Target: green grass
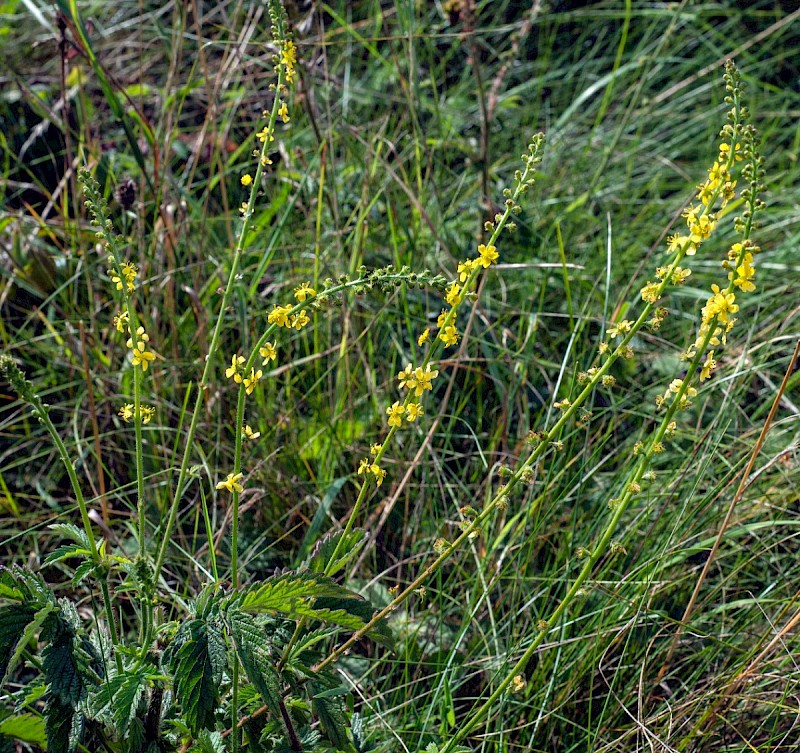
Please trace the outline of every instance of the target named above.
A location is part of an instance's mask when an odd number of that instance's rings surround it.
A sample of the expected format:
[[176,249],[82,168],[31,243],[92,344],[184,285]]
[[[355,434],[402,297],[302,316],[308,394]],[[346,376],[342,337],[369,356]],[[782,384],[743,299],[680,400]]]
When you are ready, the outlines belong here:
[[[502,0],[477,4],[474,22],[450,19],[435,2],[296,4],[292,11],[302,83],[293,96],[291,128],[280,133],[225,323],[222,357],[253,347],[273,303],[286,301],[297,284],[393,263],[448,276],[479,241],[534,131],[547,133],[546,155],[513,234],[500,239],[501,264],[486,277],[461,348],[446,355],[424,419],[399,435],[383,462],[390,476],[356,520],[372,537],[347,578],[378,606],[390,602],[389,586],[409,584],[429,559],[438,536],[454,537],[462,505],[482,506],[497,483],[490,471],[524,457],[526,433],[553,423],[553,405],[591,364],[606,323],[617,319],[664,258],[664,238],[713,160],[724,117],[722,63],[733,55],[747,85],[746,100],[764,142],[768,186],[755,293],[742,298],[739,325],[658,466],[660,480],[627,511],[615,538],[628,553],[603,559],[585,596],[551,632],[526,669],[524,691],[504,698],[464,744],[482,751],[791,750],[796,744],[798,674],[792,651],[799,611],[798,377],[792,376],[685,625],[680,622],[779,388],[799,334],[797,288],[800,19],[787,3],[543,3],[521,39],[528,8]],[[153,527],[169,504],[186,433],[186,387],[202,370],[237,234],[241,188],[261,111],[270,104],[271,42],[261,4],[79,3],[81,16],[95,20],[90,42],[110,89],[79,54],[67,61],[67,111],[63,107],[55,23],[49,6],[9,2],[0,47],[6,65],[0,102],[2,347],[23,362],[74,457],[93,509],[104,511],[116,548],[135,553],[134,440],[115,415],[131,399],[134,379],[110,320],[114,312],[103,254],[95,253],[73,173],[63,180],[65,163],[81,154],[109,193],[129,173],[139,187],[136,211],[111,210],[143,272],[142,316],[157,352],[157,418],[143,430],[148,509]],[[512,667],[579,572],[575,551],[599,538],[637,442],[652,428],[653,400],[684,367],[677,355],[694,339],[697,316],[732,236],[719,233],[693,259],[690,283],[669,295],[670,314],[661,331],[635,339],[636,358],[616,365],[617,388],[597,392],[590,425],[564,431],[564,452],[546,457],[532,486],[389,621],[398,641],[394,653],[365,641],[336,665],[378,749],[416,751],[455,732]],[[444,305],[437,292],[403,289],[348,298],[343,307],[316,314],[312,329],[283,338],[279,362],[246,413],[261,440],[244,448],[248,481],[240,519],[240,557],[246,580],[297,565],[318,536],[343,524],[359,492],[354,468],[385,431],[385,406],[396,399],[395,372],[420,359],[416,338]],[[45,524],[78,519],[66,476],[44,431],[3,387],[0,414],[0,496],[4,561],[36,565],[56,545]],[[192,456],[198,479],[182,501],[166,578],[176,603],[167,620],[206,582],[210,566],[200,496],[205,489],[222,578],[231,572],[227,502],[212,489],[233,465],[235,398],[220,382],[206,398]],[[118,88],[125,88],[156,136],[152,145]],[[47,580],[69,587],[66,574],[50,569]],[[113,115],[125,111],[132,141]],[[152,188],[136,162],[139,148]]]

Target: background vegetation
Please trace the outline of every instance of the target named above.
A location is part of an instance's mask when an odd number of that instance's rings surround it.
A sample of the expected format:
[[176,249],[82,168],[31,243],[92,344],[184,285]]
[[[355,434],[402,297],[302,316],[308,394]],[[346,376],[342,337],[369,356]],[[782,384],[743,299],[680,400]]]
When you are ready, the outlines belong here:
[[[747,102],[763,138],[769,190],[760,243],[758,290],[743,304],[737,331],[662,462],[662,481],[628,512],[616,537],[626,551],[606,562],[580,604],[550,635],[527,670],[524,688],[501,701],[467,744],[484,751],[792,750],[800,736],[795,624],[800,620],[799,377],[791,375],[742,494],[734,496],[800,337],[797,156],[800,150],[800,12],[776,2],[295,2],[287,6],[299,54],[291,126],[277,136],[266,196],[258,205],[225,329],[225,355],[255,341],[263,327],[265,310],[302,282],[392,264],[448,275],[482,236],[534,130],[547,133],[547,152],[514,234],[502,238],[500,265],[486,278],[462,343],[445,358],[426,420],[403,434],[384,462],[390,475],[359,521],[371,538],[348,575],[349,584],[382,606],[392,586],[412,581],[438,538],[456,530],[462,505],[480,506],[492,487],[491,471],[520,457],[529,430],[544,427],[560,390],[591,364],[607,321],[616,319],[663,258],[664,239],[714,158],[724,117],[722,63],[733,56],[747,84]],[[74,45],[73,31],[43,2],[6,0],[0,36],[0,174],[4,191],[0,225],[0,338],[42,393],[90,491],[97,523],[119,551],[134,551],[133,437],[116,414],[132,393],[132,375],[113,327],[105,258],[94,249],[74,171],[85,158],[112,201],[112,213],[141,263],[146,323],[159,360],[152,367],[160,398],[145,437],[148,504],[154,522],[168,504],[188,385],[202,367],[236,235],[241,185],[260,112],[271,104],[272,49],[264,6],[248,2],[80,2],[95,63]],[[618,388],[596,395],[593,422],[564,433],[565,452],[548,457],[535,485],[391,621],[395,651],[365,642],[336,665],[374,746],[413,752],[448,736],[515,661],[576,573],[576,549],[590,545],[607,520],[607,504],[664,387],[682,368],[678,355],[693,337],[697,314],[727,248],[719,237],[694,258],[691,282],[670,296],[670,316],[658,334],[636,338],[636,357],[617,368]],[[261,440],[246,445],[248,477],[240,518],[241,566],[250,580],[299,564],[322,534],[345,520],[357,493],[356,466],[381,433],[397,372],[416,356],[416,336],[439,314],[442,299],[433,293],[402,289],[351,299],[287,343],[250,416]],[[46,525],[76,519],[67,477],[47,436],[5,388],[0,388],[0,494],[3,560],[37,567],[57,544]],[[185,497],[168,563],[176,609],[208,579],[209,560],[200,497],[233,462],[235,400],[221,388],[209,394],[193,457],[200,480]],[[221,573],[230,563],[227,499],[209,499]],[[67,576],[53,566],[44,575],[80,601]],[[699,578],[703,582],[685,625],[679,627]],[[709,570],[700,574],[721,531]]]

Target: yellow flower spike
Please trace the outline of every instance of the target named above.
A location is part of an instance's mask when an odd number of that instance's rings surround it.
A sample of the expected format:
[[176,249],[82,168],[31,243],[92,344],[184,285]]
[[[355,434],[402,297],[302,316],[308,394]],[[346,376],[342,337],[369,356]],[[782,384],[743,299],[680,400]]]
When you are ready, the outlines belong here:
[[225,489],[232,493],[237,492],[242,492],[244,487],[239,482],[243,477],[243,473],[229,473],[224,481],[218,482],[215,489],[220,490]]
[[252,441],[257,439],[261,436],[260,432],[253,431],[253,430],[249,424],[247,424],[243,427],[242,434],[243,439]]
[[247,395],[251,395],[256,385],[263,375],[263,373],[260,369],[256,372],[255,368],[251,368],[250,374],[243,379],[246,393]]
[[277,360],[277,354],[276,347],[274,343],[269,342],[259,349],[259,354],[263,359],[262,365],[266,366],[270,360]]
[[241,383],[242,380],[240,374],[241,368],[245,362],[245,357],[234,354],[231,358],[231,366],[227,368],[225,374],[227,378],[233,378],[237,383]]
[[252,176],[249,174],[244,174],[246,175],[241,176],[240,181],[242,186],[246,187],[251,185],[253,181]]
[[479,258],[475,260],[485,268],[488,268],[499,259],[499,255],[494,245],[487,246],[481,243],[478,247]]
[[312,297],[316,295],[316,291],[311,287],[309,282],[305,282],[294,289],[294,298],[299,302],[305,302],[307,298]]
[[411,422],[415,421],[418,417],[422,416],[424,412],[423,406],[419,403],[409,403],[406,410],[407,416],[406,414],[407,421]]
[[402,423],[402,417],[406,410],[404,406],[397,401],[395,401],[392,406],[389,406],[386,411],[389,417],[388,422],[389,426],[401,427]]

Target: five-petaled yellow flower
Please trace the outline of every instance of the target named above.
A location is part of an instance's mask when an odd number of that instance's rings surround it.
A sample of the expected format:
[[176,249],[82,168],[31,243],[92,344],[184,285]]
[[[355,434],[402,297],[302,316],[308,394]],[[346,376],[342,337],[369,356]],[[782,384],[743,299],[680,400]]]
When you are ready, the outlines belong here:
[[236,383],[242,383],[242,376],[240,372],[241,368],[245,362],[245,357],[234,354],[231,359],[231,366],[227,368],[225,373],[227,378],[233,378]]
[[415,421],[417,417],[422,416],[424,412],[423,407],[420,403],[415,403],[411,402],[407,407],[406,411],[406,415],[407,421],[411,422]]
[[243,491],[243,487],[239,482],[243,477],[243,473],[229,473],[224,481],[217,483],[216,488],[217,490],[226,489],[231,493]]
[[484,268],[488,268],[499,259],[499,255],[494,245],[489,245],[479,244],[478,249],[479,257],[476,261],[481,264]]
[[312,297],[316,295],[316,291],[311,286],[309,282],[304,282],[294,289],[294,295],[297,301],[303,303],[308,297]]
[[250,174],[246,174],[240,177],[240,179],[241,185],[246,187],[252,184],[253,180],[251,175]]
[[244,377],[243,381],[246,393],[248,395],[252,394],[255,386],[264,374],[260,369],[256,371],[255,368],[251,368],[251,371],[249,375]]
[[388,422],[389,426],[394,426],[398,427],[402,425],[402,417],[406,410],[404,406],[397,401],[395,401],[392,406],[387,407],[387,413],[389,416]]
[[274,343],[269,342],[259,349],[259,354],[263,359],[262,365],[267,365],[270,360],[276,360],[277,356],[276,348]]

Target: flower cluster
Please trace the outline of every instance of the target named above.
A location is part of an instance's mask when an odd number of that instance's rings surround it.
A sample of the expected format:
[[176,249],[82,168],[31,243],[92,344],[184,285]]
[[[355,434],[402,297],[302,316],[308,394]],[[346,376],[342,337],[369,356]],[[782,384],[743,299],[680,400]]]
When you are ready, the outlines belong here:
[[135,291],[135,279],[138,274],[138,268],[134,263],[127,261],[122,263],[119,272],[115,268],[115,261],[113,256],[109,256],[109,263],[111,266],[108,271],[109,277],[118,291],[122,291],[123,287],[127,293],[131,293]]
[[272,311],[268,313],[267,319],[270,324],[275,324],[280,327],[292,328],[299,331],[311,322],[310,317],[306,314],[306,310],[302,309],[299,313],[292,313],[293,309],[292,305],[285,305],[283,306],[275,304]]

